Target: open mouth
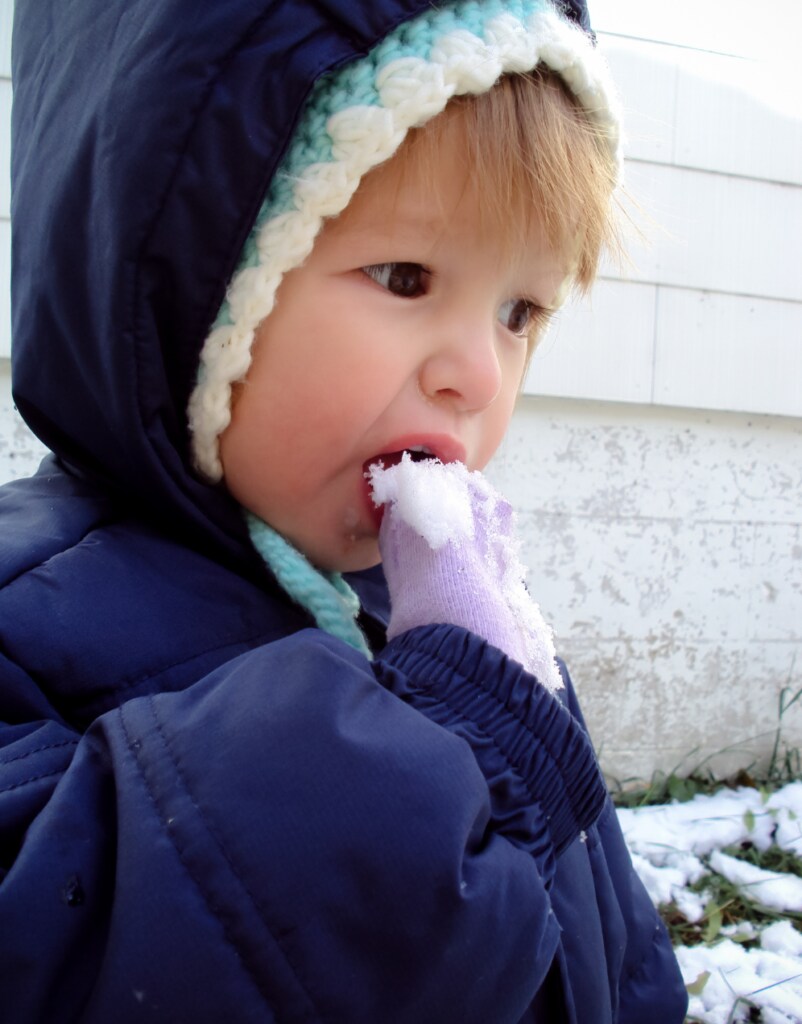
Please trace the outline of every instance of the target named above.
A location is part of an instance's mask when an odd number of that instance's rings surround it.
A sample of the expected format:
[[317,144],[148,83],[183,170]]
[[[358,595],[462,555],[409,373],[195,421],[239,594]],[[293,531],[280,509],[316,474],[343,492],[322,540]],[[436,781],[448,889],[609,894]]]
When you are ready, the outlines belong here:
[[378,531],[384,512],[384,506],[377,506],[374,500],[370,471],[372,467],[390,468],[398,464],[406,457],[415,462],[434,461],[446,464],[453,462],[466,462],[466,448],[460,440],[448,434],[435,434],[423,435],[416,435],[397,436],[388,441],[388,450],[377,453],[363,463],[363,497],[365,510]]
[[416,462],[420,462],[428,460],[441,461],[437,453],[431,448],[422,444],[414,444],[395,450],[381,453],[367,460],[363,465],[363,478],[365,502],[368,513],[376,529],[380,527],[384,513],[384,506],[376,504],[373,497],[373,491],[370,476],[371,467],[380,467],[387,469],[400,463],[405,456]]
[[401,462],[404,456],[408,455],[413,462],[419,462],[427,460],[439,460],[438,455],[430,448],[424,445],[413,445],[396,451],[382,453],[367,461],[364,466],[364,471],[367,473],[371,466],[380,465],[387,469]]

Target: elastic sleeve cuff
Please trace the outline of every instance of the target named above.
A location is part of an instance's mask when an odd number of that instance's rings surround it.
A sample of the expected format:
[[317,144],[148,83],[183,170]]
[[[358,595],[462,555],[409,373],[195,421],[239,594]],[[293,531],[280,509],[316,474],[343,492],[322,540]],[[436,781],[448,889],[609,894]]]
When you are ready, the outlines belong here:
[[490,787],[494,818],[500,831],[543,861],[550,875],[554,858],[597,820],[606,800],[606,789],[589,737],[580,723],[559,700],[544,689],[522,666],[476,635],[456,626],[436,625],[413,629],[391,640],[376,662],[385,669],[383,684],[438,724],[463,737],[471,746]]

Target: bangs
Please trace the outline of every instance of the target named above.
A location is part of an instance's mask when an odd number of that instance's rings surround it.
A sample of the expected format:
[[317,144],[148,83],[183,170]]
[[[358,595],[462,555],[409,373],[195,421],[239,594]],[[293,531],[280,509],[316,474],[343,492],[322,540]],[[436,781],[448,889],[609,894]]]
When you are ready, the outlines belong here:
[[400,158],[414,161],[424,172],[436,162],[444,135],[454,133],[465,156],[464,169],[454,169],[457,184],[461,179],[481,197],[481,216],[513,248],[523,249],[535,223],[543,230],[554,253],[565,259],[575,286],[585,292],[594,281],[602,249],[618,252],[619,244],[611,203],[616,174],[603,133],[589,120],[558,74],[539,66],[532,73],[503,76],[487,93],[452,98],[444,112],[408,135],[399,152]]

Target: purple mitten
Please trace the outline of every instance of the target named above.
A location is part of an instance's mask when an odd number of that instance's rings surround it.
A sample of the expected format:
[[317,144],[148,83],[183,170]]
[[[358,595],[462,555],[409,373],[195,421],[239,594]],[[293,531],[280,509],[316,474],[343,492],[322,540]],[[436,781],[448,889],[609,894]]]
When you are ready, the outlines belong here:
[[462,626],[481,636],[527,668],[550,691],[563,686],[555,661],[552,634],[524,586],[524,571],[517,554],[514,513],[508,502],[477,472],[470,473],[462,463],[443,464],[432,460],[416,463],[406,454],[400,463],[388,468],[372,466],[370,476],[375,504],[386,506],[378,539],[391,598],[390,638],[421,624],[448,623]]

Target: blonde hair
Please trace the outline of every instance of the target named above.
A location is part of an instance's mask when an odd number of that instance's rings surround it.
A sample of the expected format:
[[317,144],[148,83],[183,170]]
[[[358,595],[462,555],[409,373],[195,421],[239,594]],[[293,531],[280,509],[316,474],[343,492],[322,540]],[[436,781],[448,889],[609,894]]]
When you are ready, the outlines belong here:
[[468,185],[482,198],[481,215],[508,240],[511,247],[522,247],[535,221],[541,226],[553,251],[564,258],[571,271],[571,283],[584,293],[593,284],[602,250],[619,251],[617,224],[612,200],[618,168],[611,158],[608,141],[603,131],[593,124],[558,74],[540,65],[532,73],[504,75],[493,88],[481,94],[460,96],[450,100],[444,111],[420,128],[412,129],[393,159],[412,161],[424,174],[435,165],[444,133],[456,132],[464,152]]

